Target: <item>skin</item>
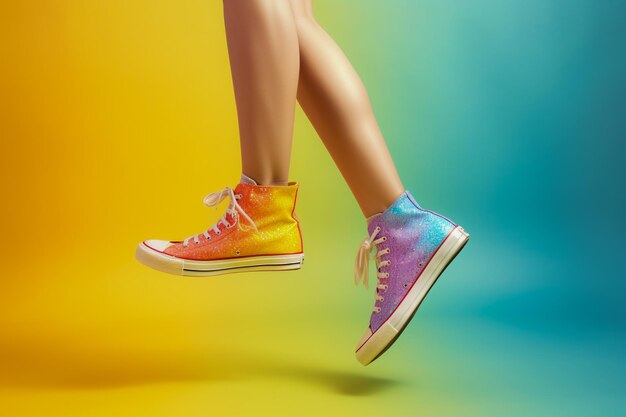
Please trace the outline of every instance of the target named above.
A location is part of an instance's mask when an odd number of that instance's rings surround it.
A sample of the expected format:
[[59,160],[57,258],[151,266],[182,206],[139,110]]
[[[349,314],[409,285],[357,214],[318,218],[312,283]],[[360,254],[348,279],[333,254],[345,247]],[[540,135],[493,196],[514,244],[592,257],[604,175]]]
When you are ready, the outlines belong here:
[[293,132],[295,105],[297,100],[316,130],[355,197],[364,215],[368,217],[385,210],[403,193],[404,189],[377,122],[366,90],[360,78],[341,49],[315,20],[311,0],[224,0],[225,25],[238,114],[243,172],[261,184],[287,184]]

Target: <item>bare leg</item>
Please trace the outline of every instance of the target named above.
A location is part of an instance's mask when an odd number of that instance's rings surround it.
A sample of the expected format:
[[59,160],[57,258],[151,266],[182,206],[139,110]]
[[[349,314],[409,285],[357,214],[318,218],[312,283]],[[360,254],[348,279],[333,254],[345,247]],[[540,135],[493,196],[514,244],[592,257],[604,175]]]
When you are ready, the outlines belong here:
[[368,95],[359,77],[343,52],[315,20],[312,11],[312,0],[290,0],[295,17],[300,51],[300,74],[297,97],[303,109],[312,123],[352,191],[366,217],[383,211],[403,193],[404,189],[373,113]]
[[292,11],[288,0],[224,0],[224,13],[228,48],[237,107],[241,148],[243,172],[261,184],[283,185],[287,183],[291,151],[295,107],[299,69],[299,51],[297,34]]

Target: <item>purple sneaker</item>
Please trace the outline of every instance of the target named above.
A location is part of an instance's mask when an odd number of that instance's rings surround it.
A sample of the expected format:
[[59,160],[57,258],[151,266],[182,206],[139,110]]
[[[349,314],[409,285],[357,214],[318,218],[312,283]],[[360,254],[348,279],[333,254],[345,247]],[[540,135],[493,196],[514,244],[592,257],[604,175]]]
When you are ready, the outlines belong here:
[[375,304],[370,320],[370,325],[356,347],[356,358],[364,365],[371,363],[393,344],[409,322],[422,301],[439,276],[468,241],[469,236],[462,228],[443,216],[421,208],[409,192],[405,191],[389,208],[372,219],[368,226],[369,238],[363,241],[357,254],[355,265],[355,284],[362,282],[367,288],[368,280],[368,261],[371,250],[376,246],[377,283]]

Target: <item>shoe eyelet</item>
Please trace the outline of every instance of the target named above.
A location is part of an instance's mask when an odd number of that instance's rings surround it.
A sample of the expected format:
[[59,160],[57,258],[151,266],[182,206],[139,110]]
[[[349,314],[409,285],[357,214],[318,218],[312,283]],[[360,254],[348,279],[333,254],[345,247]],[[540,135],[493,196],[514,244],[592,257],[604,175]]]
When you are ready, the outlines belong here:
[[236,251],[236,255],[240,255],[240,251],[238,248]]
[[403,284],[404,287],[407,288],[408,287],[408,283]]
[[223,232],[220,231],[217,231],[216,234],[219,235]]
[[381,228],[377,226],[376,229],[378,231],[382,230],[381,229]]
[[424,262],[419,262],[418,265],[420,267],[422,267],[424,264]]
[[383,236],[383,241],[387,241],[387,237],[385,236]]

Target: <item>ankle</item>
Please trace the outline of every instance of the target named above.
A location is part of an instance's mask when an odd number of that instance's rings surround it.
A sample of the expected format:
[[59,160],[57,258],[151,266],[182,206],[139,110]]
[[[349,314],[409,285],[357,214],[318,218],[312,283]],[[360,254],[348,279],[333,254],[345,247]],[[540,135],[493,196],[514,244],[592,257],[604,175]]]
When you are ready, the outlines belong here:
[[275,180],[264,183],[259,185],[279,186],[286,186],[288,185],[288,181],[278,180]]
[[288,185],[288,180],[284,180],[272,178],[271,177],[267,178],[262,176],[258,176],[252,177],[242,172],[241,177],[241,182],[257,185],[278,186],[284,186]]
[[376,218],[381,215],[382,215],[382,212],[380,212],[366,217],[366,221],[368,225]]
[[363,209],[363,213],[366,219],[368,225],[376,218],[381,215],[385,212],[397,202],[407,191],[403,190],[401,194],[398,195],[394,194],[388,196],[386,200],[379,201],[377,205],[372,207],[367,210]]

